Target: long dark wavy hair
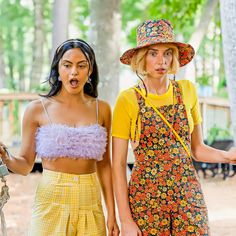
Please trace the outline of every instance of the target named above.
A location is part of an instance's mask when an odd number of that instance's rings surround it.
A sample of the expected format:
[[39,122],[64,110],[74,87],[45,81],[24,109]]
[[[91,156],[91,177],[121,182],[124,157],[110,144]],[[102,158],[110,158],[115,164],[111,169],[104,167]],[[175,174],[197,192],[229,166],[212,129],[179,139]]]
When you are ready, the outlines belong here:
[[90,81],[89,83],[85,83],[84,88],[84,93],[95,98],[98,96],[97,87],[99,80],[98,68],[97,65],[94,52],[90,45],[83,40],[81,39],[69,39],[61,44],[56,50],[52,61],[50,73],[48,79],[44,82],[49,82],[49,84],[51,88],[47,95],[42,95],[40,96],[47,97],[51,97],[57,95],[60,91],[62,87],[62,82],[58,79],[59,77],[58,67],[59,63],[65,52],[71,49],[75,48],[79,48],[85,56],[87,60],[89,63],[89,71],[92,71],[91,75],[88,77],[90,77]]

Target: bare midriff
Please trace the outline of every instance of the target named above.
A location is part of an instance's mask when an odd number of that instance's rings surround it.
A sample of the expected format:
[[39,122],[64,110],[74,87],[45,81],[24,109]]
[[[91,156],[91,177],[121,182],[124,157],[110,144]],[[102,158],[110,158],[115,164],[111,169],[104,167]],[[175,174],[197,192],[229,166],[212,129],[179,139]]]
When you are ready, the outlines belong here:
[[69,157],[61,158],[62,157],[59,158],[54,160],[50,160],[42,159],[42,164],[43,168],[49,170],[59,172],[74,174],[88,174],[92,173],[96,171],[96,160],[92,159],[77,159],[67,158]]

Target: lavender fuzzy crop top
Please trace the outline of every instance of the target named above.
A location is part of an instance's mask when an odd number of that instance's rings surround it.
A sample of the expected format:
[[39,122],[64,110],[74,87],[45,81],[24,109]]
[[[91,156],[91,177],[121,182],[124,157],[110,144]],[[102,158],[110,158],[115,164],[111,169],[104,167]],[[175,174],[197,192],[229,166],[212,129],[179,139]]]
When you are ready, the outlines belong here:
[[[36,152],[38,157],[50,160],[54,160],[61,157],[66,157],[74,159],[94,159],[98,161],[103,159],[103,154],[105,153],[107,141],[107,133],[106,128],[97,123],[91,125],[85,126],[75,127],[71,127],[67,125],[55,123],[52,122],[42,101],[43,107],[48,118],[50,122],[49,124],[39,127],[36,133]],[[98,114],[98,104],[97,106],[97,116]]]
[[40,127],[36,134],[36,152],[38,157],[43,158],[49,159],[53,159],[61,157],[68,157],[76,159],[79,158],[91,159],[102,160],[102,158],[106,148],[107,138],[107,133],[105,128],[98,124],[88,126],[76,127],[70,127],[66,125],[60,124],[49,124]]

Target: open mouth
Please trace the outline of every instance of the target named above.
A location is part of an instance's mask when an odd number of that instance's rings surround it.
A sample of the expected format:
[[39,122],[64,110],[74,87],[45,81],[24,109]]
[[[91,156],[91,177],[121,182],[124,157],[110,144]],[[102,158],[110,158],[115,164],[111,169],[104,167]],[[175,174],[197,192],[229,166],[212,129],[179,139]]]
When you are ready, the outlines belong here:
[[160,68],[155,70],[159,73],[165,73],[166,71],[166,69],[162,68]]
[[69,82],[72,87],[77,87],[79,83],[80,82],[76,79],[71,79]]

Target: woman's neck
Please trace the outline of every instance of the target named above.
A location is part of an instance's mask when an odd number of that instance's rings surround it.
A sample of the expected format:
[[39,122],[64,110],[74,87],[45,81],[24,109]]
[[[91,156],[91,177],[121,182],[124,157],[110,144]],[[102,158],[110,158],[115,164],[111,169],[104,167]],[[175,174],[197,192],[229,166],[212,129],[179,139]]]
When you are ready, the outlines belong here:
[[57,96],[58,100],[60,101],[67,106],[72,106],[80,104],[85,104],[91,101],[90,97],[89,97],[85,94],[84,93],[82,90],[81,93],[73,94],[69,94],[66,92],[62,90],[61,91]]
[[149,78],[144,79],[144,82],[146,86],[149,93],[151,93],[159,95],[165,94],[168,90],[170,84],[170,80],[166,77],[162,78],[157,79],[151,78],[153,79]]

